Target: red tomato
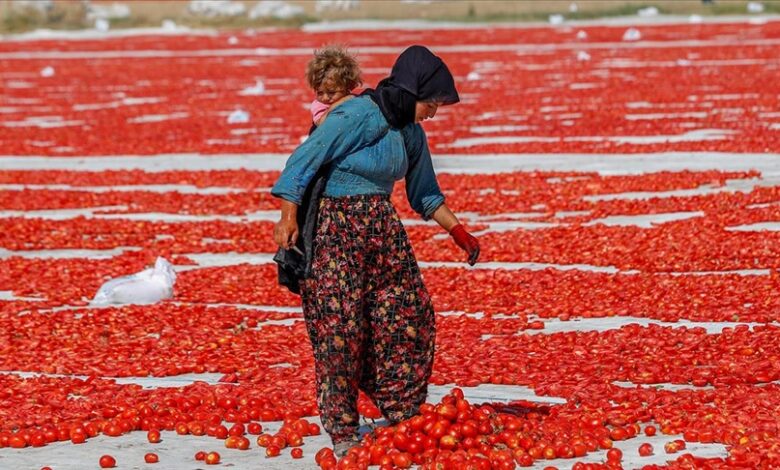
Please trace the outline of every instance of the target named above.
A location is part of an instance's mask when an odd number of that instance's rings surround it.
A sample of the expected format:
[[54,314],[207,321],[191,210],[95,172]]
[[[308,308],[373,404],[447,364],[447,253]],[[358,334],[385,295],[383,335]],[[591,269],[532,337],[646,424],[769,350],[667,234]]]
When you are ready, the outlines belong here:
[[113,437],[117,437],[121,435],[122,435],[123,432],[121,427],[117,424],[113,423],[109,423],[108,425],[104,427],[102,431],[105,435]]
[[267,458],[268,457],[276,457],[280,455],[281,451],[280,447],[277,446],[272,444],[267,447],[265,453]]
[[219,453],[215,452],[209,452],[205,457],[204,461],[208,465],[214,465],[219,464],[220,460],[221,457]]
[[13,448],[23,448],[27,446],[27,442],[25,438],[18,434],[14,434],[16,435],[11,436],[8,441],[9,442],[9,446]]
[[623,454],[621,450],[616,448],[610,448],[607,452],[607,460],[610,461],[616,462],[620,462],[622,459]]
[[609,436],[613,441],[617,441],[624,440],[628,437],[628,433],[625,429],[621,427],[616,427],[618,428],[613,428],[610,432]]
[[154,453],[149,453],[145,454],[144,459],[146,463],[157,463],[159,460],[158,456]]
[[276,434],[271,438],[270,445],[272,445],[278,447],[279,449],[283,449],[287,447],[287,440],[284,435]]
[[442,417],[450,421],[454,421],[458,414],[458,408],[452,404],[441,404],[436,407],[436,412]]
[[271,443],[272,437],[270,434],[265,433],[258,436],[257,441],[256,441],[258,446],[263,447],[267,447],[272,444]]
[[40,432],[36,432],[30,436],[30,438],[29,442],[31,446],[36,447],[41,447],[45,445],[46,444],[46,440],[44,434]]
[[225,447],[229,449],[233,449],[237,448],[238,445],[239,437],[235,436],[230,436],[225,439],[224,443]]
[[206,456],[206,452],[202,451],[198,451],[195,455],[195,460],[200,461],[201,461],[205,460]]
[[147,438],[148,442],[153,443],[159,443],[161,440],[161,436],[159,431],[155,430],[149,430],[147,434]]
[[99,464],[101,468],[113,468],[116,466],[116,462],[115,458],[109,455],[102,455],[99,460]]
[[245,428],[243,424],[237,423],[236,423],[229,429],[228,434],[230,436],[243,436],[245,433]]
[[403,452],[392,455],[393,464],[397,467],[403,469],[410,468],[412,464],[411,456],[408,453]]
[[303,445],[303,439],[300,434],[299,434],[295,432],[292,432],[287,435],[286,440],[288,445],[292,447],[298,447],[302,445]]
[[254,435],[258,435],[262,433],[263,429],[262,425],[260,423],[252,422],[247,425],[247,432],[250,434]]
[[639,446],[638,451],[639,455],[644,457],[648,456],[653,455],[653,446],[648,443],[644,443]]
[[218,439],[226,439],[228,436],[228,429],[223,425],[219,425],[215,430],[214,436]]
[[393,444],[396,449],[402,450],[406,450],[409,444],[409,436],[404,432],[397,431],[393,436]]
[[324,447],[319,450],[315,455],[315,463],[320,464],[320,463],[325,457],[332,456],[333,452],[331,448]]

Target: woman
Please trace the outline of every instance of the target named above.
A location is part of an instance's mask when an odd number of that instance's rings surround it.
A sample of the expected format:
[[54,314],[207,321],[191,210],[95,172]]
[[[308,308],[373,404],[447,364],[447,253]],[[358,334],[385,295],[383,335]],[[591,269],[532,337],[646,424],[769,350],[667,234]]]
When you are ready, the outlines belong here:
[[357,402],[359,388],[369,396],[392,424],[414,415],[425,399],[434,356],[435,323],[434,311],[406,233],[390,199],[394,182],[405,177],[407,197],[412,208],[427,220],[431,218],[451,234],[457,244],[468,253],[469,264],[476,263],[480,247],[446,205],[437,182],[421,121],[434,117],[439,106],[457,103],[459,99],[451,73],[441,59],[422,46],[411,46],[398,57],[390,75],[375,88],[334,108],[318,129],[292,154],[271,193],[282,199],[282,216],[274,231],[275,242],[284,249],[293,246],[298,236],[297,208],[309,183],[320,167],[329,163],[328,177],[320,207],[310,277],[301,284],[303,312],[314,350],[318,405],[325,430],[330,434],[337,455],[344,454],[357,440],[359,421]]

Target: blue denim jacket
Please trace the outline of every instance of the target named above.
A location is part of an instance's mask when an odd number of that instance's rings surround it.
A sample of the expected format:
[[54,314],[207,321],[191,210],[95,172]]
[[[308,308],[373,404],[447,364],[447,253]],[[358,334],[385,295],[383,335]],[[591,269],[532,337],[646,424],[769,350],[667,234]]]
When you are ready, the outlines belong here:
[[369,97],[356,97],[334,108],[320,126],[294,152],[288,160],[282,173],[270,192],[275,196],[299,204],[308,185],[320,167],[328,162],[332,163],[324,195],[334,197],[370,194],[391,194],[395,181],[406,178],[406,191],[411,207],[426,220],[445,201],[435,176],[425,133],[420,124],[411,124],[400,130],[391,128],[375,103]]

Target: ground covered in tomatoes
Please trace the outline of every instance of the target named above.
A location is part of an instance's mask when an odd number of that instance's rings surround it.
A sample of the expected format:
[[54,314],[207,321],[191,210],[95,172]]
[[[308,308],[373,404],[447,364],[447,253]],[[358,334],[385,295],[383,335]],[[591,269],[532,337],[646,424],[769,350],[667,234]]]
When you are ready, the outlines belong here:
[[[0,42],[0,146],[0,467],[64,469],[96,465],[106,448],[118,456],[118,468],[145,467],[141,459],[190,468],[218,462],[238,468],[359,468],[365,466],[443,468],[773,468],[780,465],[780,275],[780,155],[774,153],[780,141],[778,62],[779,21],[734,20],[720,23],[640,25],[642,41],[623,41],[626,26],[497,27],[381,32],[256,31],[74,40],[11,40]],[[425,124],[441,186],[449,205],[481,240],[480,265],[467,268],[462,252],[434,225],[420,221],[406,202],[403,182],[392,196],[408,232],[437,311],[437,346],[429,403],[410,421],[372,429],[379,412],[364,395],[358,406],[366,421],[364,440],[338,463],[317,423],[312,354],[297,297],[277,285],[272,232],[280,204],[269,193],[286,157],[308,131],[310,94],[302,74],[313,47],[342,39],[357,49],[368,85],[385,75],[403,45],[423,42],[444,58],[454,73],[463,101]],[[173,299],[156,304],[92,308],[88,303],[104,281],[147,268],[160,255],[173,262],[178,275]]]

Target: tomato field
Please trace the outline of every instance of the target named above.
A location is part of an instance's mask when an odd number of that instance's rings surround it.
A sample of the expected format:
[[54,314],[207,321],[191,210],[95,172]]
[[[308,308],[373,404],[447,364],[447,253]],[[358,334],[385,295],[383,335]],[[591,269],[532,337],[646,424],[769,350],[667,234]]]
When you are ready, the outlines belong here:
[[[100,468],[102,450],[134,438],[139,448],[116,459],[116,468],[197,468],[202,464],[255,468],[285,459],[277,468],[313,468],[355,468],[366,463],[384,468],[424,465],[428,468],[777,468],[780,464],[780,195],[780,21],[735,21],[632,25],[592,24],[524,27],[477,25],[446,29],[203,32],[74,38],[47,37],[0,40],[0,435],[0,468]],[[392,198],[405,223],[438,314],[431,404],[410,422],[374,434],[344,462],[336,465],[317,423],[312,352],[296,296],[277,285],[272,232],[280,204],[269,192],[287,157],[309,131],[311,94],[302,75],[313,48],[330,42],[348,44],[358,55],[368,87],[380,80],[406,45],[425,44],[442,57],[455,75],[462,103],[444,108],[425,127],[446,201],[481,241],[481,261],[471,269],[449,236],[413,214],[400,182]],[[94,308],[88,303],[106,280],[148,268],[160,255],[174,263],[178,274],[173,299],[154,304]],[[361,397],[360,410],[368,419],[379,417],[377,408]],[[184,458],[156,450],[160,445],[187,450]]]

